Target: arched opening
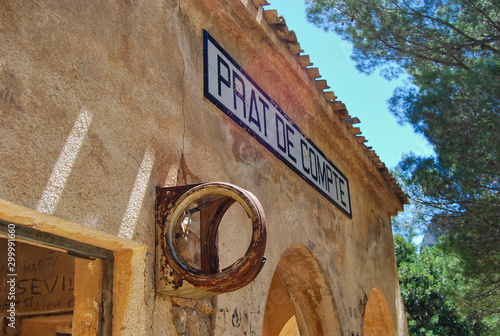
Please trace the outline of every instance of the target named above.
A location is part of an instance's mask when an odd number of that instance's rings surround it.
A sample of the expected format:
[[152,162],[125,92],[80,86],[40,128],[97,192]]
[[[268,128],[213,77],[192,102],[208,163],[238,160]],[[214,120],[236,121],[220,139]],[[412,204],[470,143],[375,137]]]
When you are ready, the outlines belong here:
[[290,299],[282,281],[277,272],[275,272],[271,284],[266,305],[264,321],[263,336],[275,336],[281,335],[281,333],[290,319],[296,316],[295,315]]
[[394,324],[390,312],[389,307],[382,292],[379,288],[373,288],[365,308],[364,321],[364,326],[363,328],[365,336],[387,335],[389,336],[396,335]]
[[294,336],[299,335],[303,336],[334,335],[343,335],[338,314],[330,288],[327,283],[320,265],[309,249],[302,245],[295,245],[288,249],[279,262],[273,277],[267,300],[262,336]]

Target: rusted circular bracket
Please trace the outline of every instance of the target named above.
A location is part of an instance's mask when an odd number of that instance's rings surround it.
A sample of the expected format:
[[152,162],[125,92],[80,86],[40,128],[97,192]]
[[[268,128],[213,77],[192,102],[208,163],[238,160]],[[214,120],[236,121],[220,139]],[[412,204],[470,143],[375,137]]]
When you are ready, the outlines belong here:
[[[264,255],[266,243],[266,222],[264,212],[258,199],[250,192],[231,184],[219,182],[213,182],[195,185],[166,188],[157,188],[157,292],[178,296],[200,298],[237,290],[249,284],[259,273],[265,261]],[[220,222],[228,209],[233,203],[238,203],[245,211],[252,224],[252,232],[251,241],[245,255],[226,268],[220,270],[216,238]],[[196,204],[195,210],[200,212],[200,235],[201,264],[198,269],[183,259],[179,247],[175,244],[179,225],[191,209],[191,204]]]

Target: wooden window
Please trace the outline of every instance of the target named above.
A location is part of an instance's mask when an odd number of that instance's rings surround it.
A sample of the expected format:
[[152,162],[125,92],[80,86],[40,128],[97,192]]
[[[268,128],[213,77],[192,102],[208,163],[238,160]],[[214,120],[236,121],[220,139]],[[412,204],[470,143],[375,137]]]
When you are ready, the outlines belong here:
[[[88,335],[102,335],[111,334],[112,277],[113,263],[113,252],[66,238],[39,231],[20,225],[16,225],[0,220],[0,257],[0,275],[0,301],[2,317],[0,335],[17,335],[21,336],[36,335],[45,336]],[[12,247],[12,238],[9,245],[9,228],[14,228],[14,240],[15,268],[8,261],[8,246]],[[11,319],[9,311],[12,301],[15,306],[15,319]],[[11,320],[15,320],[15,328],[11,327]]]

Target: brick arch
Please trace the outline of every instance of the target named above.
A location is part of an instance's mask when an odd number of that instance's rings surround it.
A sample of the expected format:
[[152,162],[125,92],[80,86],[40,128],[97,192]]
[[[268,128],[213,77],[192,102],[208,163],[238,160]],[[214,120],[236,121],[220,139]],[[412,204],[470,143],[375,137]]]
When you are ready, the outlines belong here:
[[364,323],[363,330],[365,336],[375,336],[380,335],[395,336],[396,332],[389,308],[383,292],[379,288],[375,287],[372,290],[365,308],[365,312],[363,322]]
[[[289,318],[295,315],[299,331],[301,336],[342,335],[342,330],[334,298],[325,277],[321,266],[311,251],[303,245],[294,245],[287,250],[278,263],[269,293],[264,324],[263,335],[272,336],[277,335],[276,331],[285,325]],[[276,326],[277,323],[283,323],[283,325]],[[276,322],[281,320],[284,322]]]

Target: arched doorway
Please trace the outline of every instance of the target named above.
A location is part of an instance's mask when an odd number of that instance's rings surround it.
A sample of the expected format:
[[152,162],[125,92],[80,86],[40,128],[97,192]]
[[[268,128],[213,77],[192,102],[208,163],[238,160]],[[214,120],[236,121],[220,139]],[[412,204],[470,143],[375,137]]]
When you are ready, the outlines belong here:
[[288,249],[279,262],[269,290],[262,336],[294,336],[300,334],[301,336],[342,335],[340,322],[332,293],[319,263],[309,249],[302,245],[294,245]]
[[381,290],[375,287],[372,290],[365,308],[363,332],[365,336],[373,336],[384,335],[391,336],[396,335],[394,324],[390,312],[389,307]]

